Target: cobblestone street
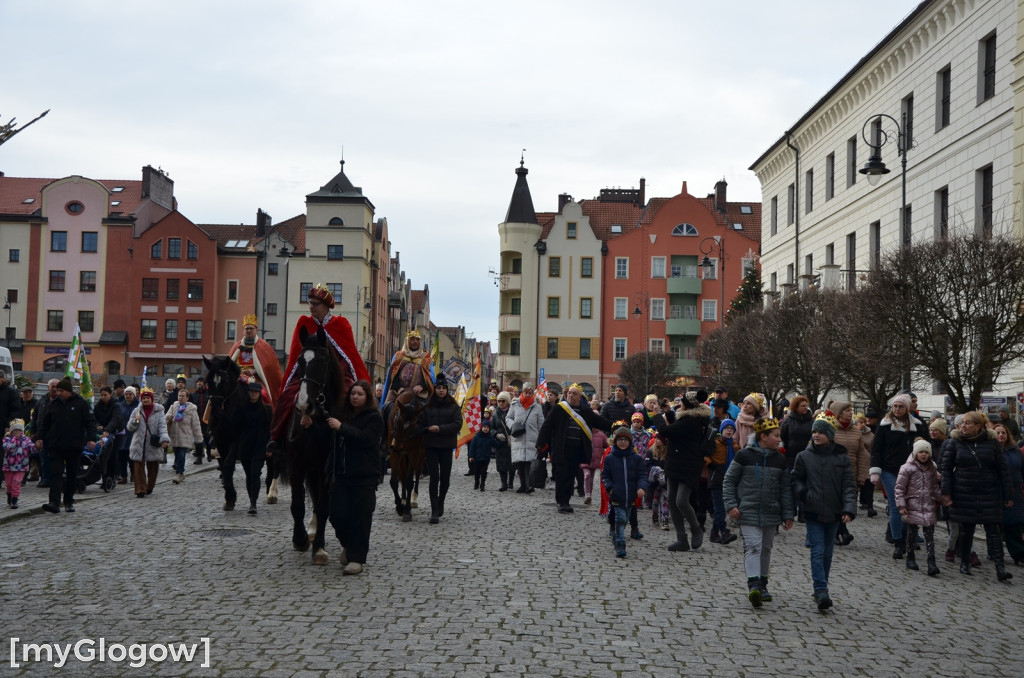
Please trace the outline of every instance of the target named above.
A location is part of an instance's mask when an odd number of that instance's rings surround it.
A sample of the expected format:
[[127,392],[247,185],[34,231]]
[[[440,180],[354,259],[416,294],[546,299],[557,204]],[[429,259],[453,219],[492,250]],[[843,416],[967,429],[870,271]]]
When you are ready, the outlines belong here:
[[[983,565],[967,578],[943,560],[939,578],[906,570],[883,542],[884,516],[852,522],[853,544],[837,548],[832,575],[833,610],[823,615],[813,604],[802,525],[777,538],[771,582],[775,600],[754,611],[746,600],[741,541],[725,546],[707,543],[697,552],[669,553],[670,535],[649,524],[650,513],[641,514],[644,540],[630,541],[628,558],[617,560],[596,507],[574,497],[574,515],[556,514],[553,490],[526,495],[497,491],[497,475],[491,473],[486,493],[473,492],[462,459],[454,464],[450,498],[440,525],[427,525],[426,485],[412,523],[402,523],[392,508],[390,487],[379,492],[369,560],[363,575],[342,577],[334,531],[328,530],[329,566],[317,567],[291,547],[287,487],[277,505],[260,504],[258,516],[221,511],[222,496],[214,465],[191,466],[185,483],[173,486],[166,465],[153,496],[139,500],[123,485],[106,495],[95,485],[79,498],[76,514],[48,515],[39,511],[44,491],[30,486],[21,499],[26,509],[1,515],[0,621],[6,633],[3,676],[77,675],[344,676],[802,676],[807,675],[1018,676],[1024,673],[1024,569],[1011,566],[1015,585],[999,584],[979,542]],[[71,656],[62,668],[22,657],[22,645],[104,639],[106,644],[198,642],[208,637],[210,667],[168,660],[133,669],[127,660],[84,663]],[[935,535],[944,549],[944,526]]]

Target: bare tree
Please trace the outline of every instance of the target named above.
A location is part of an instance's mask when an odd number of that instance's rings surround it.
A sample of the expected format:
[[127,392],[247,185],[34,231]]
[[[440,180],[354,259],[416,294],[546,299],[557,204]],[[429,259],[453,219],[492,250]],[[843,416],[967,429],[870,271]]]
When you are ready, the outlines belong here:
[[32,120],[20,127],[16,127],[16,118],[12,118],[6,123],[0,123],[0,145],[6,142],[15,135],[44,117],[49,113],[49,109]]
[[756,308],[736,316],[726,325],[703,338],[698,348],[704,376],[710,381],[725,386],[737,400],[749,392],[762,392],[773,402],[778,402],[789,389],[789,378],[785,375],[777,358],[777,354],[785,349],[785,339],[775,318],[776,308]]
[[805,395],[813,406],[820,404],[822,396],[837,385],[840,379],[835,357],[838,330],[834,310],[843,292],[834,291],[820,291],[814,288],[784,297],[772,313],[781,349],[777,358],[781,369],[781,379],[788,389]]
[[665,385],[679,378],[677,366],[677,360],[669,354],[659,351],[647,351],[632,354],[625,359],[620,368],[619,377],[621,381],[629,386],[630,392],[636,394],[641,399],[653,390],[660,397],[669,395],[673,388]]
[[890,314],[886,306],[892,303],[890,296],[869,283],[867,287],[835,296],[832,313],[836,321],[835,349],[833,356],[839,372],[839,383],[866,397],[870,404],[879,412],[886,411],[889,400],[901,390],[904,378],[916,365],[911,345],[903,337],[901,329],[890,322],[880,322],[879,318]]
[[[899,339],[907,344],[920,368],[941,385],[961,412],[978,406],[983,392],[991,389],[1005,367],[1019,358],[1024,339],[1024,244],[1008,237],[985,238],[971,235],[897,250],[890,253],[872,277],[871,287],[881,302],[875,305],[877,321],[896,330]],[[879,360],[887,358],[876,349]]]

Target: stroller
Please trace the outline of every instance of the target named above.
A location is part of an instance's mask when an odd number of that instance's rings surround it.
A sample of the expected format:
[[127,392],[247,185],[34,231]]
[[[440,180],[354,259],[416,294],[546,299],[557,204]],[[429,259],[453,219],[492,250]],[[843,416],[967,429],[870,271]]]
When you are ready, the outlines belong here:
[[116,437],[111,436],[97,443],[93,450],[85,449],[81,452],[79,471],[78,469],[76,491],[83,494],[87,486],[100,482],[103,492],[110,492],[116,485],[117,479],[107,473],[113,448],[116,444]]

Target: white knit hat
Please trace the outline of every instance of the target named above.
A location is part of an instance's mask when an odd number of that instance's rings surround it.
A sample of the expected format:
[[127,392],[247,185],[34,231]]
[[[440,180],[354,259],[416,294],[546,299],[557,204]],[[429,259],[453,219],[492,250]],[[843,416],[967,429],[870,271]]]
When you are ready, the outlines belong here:
[[913,445],[912,451],[915,456],[918,452],[927,451],[930,455],[932,451],[932,446],[928,441],[924,440],[917,440]]

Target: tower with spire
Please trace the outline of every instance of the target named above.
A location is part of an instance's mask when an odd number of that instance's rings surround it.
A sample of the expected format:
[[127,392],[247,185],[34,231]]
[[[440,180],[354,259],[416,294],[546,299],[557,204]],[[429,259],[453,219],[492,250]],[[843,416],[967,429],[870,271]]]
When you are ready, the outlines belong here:
[[528,170],[522,157],[520,165],[515,171],[516,179],[505,220],[498,225],[500,244],[500,275],[498,280],[500,292],[499,349],[497,368],[500,383],[507,384],[516,381],[527,381],[537,384],[537,348],[539,303],[538,299],[539,271],[546,246],[542,238],[542,228],[538,222],[527,180]]

